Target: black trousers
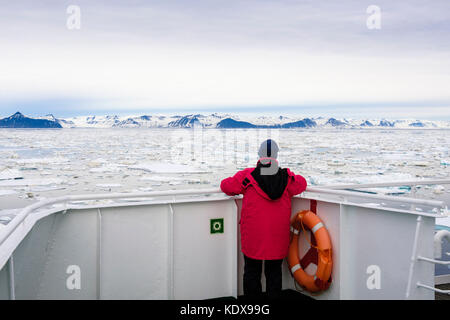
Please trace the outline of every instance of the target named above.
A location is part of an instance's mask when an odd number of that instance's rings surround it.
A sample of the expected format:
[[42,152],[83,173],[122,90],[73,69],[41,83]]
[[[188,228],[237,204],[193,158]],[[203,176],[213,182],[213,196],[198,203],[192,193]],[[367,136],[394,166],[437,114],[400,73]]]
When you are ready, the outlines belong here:
[[[261,294],[262,292],[261,280],[263,260],[258,260],[250,258],[244,255],[245,260],[243,281],[244,293],[245,296],[252,296]],[[264,272],[266,279],[266,293],[270,296],[274,296],[280,293],[282,288],[282,274],[281,267],[283,259],[277,260],[264,260]]]

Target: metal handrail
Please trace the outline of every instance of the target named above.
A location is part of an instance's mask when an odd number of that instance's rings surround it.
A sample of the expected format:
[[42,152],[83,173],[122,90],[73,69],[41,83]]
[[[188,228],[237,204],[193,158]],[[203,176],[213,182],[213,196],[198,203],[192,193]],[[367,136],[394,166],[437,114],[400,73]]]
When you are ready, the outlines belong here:
[[450,295],[450,290],[444,290],[436,288],[426,285],[423,284],[419,282],[416,283],[417,287],[421,287],[432,291],[444,294],[446,294]]
[[325,188],[308,187],[306,192],[315,192],[331,194],[344,196],[361,197],[369,198],[373,199],[390,201],[397,202],[404,202],[406,201],[410,203],[421,205],[427,205],[437,207],[446,208],[445,201],[409,198],[384,195],[365,194],[362,196],[360,194],[353,191],[339,190]]
[[[24,208],[8,223],[6,227],[0,235],[0,247],[4,243],[13,232],[23,223],[27,216],[41,208],[56,204],[62,204],[66,205],[68,202],[79,201],[132,198],[143,198],[159,196],[165,197],[167,196],[190,195],[213,194],[220,194],[223,192],[218,188],[207,188],[205,189],[169,190],[163,191],[142,192],[130,193],[111,193],[103,194],[73,195],[60,197],[39,201]],[[326,194],[343,197],[345,203],[349,197],[358,198],[365,198],[396,202],[406,202],[411,204],[422,205],[443,208],[445,213],[447,213],[447,207],[444,201],[419,199],[373,194],[362,194],[354,191],[342,190],[336,190],[336,186],[331,186],[327,187],[308,187],[305,192],[310,193]],[[450,183],[450,181],[442,180],[427,180],[429,181],[399,182],[386,183],[382,186],[407,185],[432,184],[443,184]],[[416,260],[422,260],[434,263],[449,264],[449,263],[426,258],[418,256]],[[420,222],[422,214],[435,217],[442,217],[442,214],[427,214],[418,212],[418,218]],[[408,284],[411,284],[413,270],[411,269]],[[372,187],[380,184],[369,184],[362,186]],[[66,206],[62,208],[55,208],[55,210],[70,209]],[[417,286],[427,287],[428,286],[417,283]],[[448,292],[436,289],[435,291],[446,293]],[[413,261],[414,259],[416,250],[413,250]],[[407,290],[407,298],[409,295],[409,290]],[[416,236],[419,234],[416,229]],[[354,185],[360,187],[362,185]],[[414,261],[411,265],[414,266]]]
[[[66,203],[72,201],[101,200],[109,199],[132,198],[163,196],[192,195],[206,194],[223,193],[219,188],[207,188],[205,189],[197,189],[175,190],[145,192],[127,193],[90,194],[88,195],[75,195],[59,197],[40,201],[22,209],[18,215],[14,217],[0,236],[0,246],[9,236],[26,217],[29,214],[37,209],[58,203]],[[362,195],[356,192],[343,190],[336,190],[324,188],[312,187],[308,187],[305,192],[321,193],[347,197],[360,197],[397,202],[407,202],[419,205],[424,205],[443,208],[447,212],[447,207],[443,201],[406,198],[408,199],[392,196],[366,194]],[[442,215],[435,214],[436,217],[441,217]]]
[[209,189],[197,189],[199,190],[192,189],[180,190],[158,191],[148,192],[126,193],[98,194],[64,196],[37,202],[24,208],[8,223],[7,228],[0,236],[0,246],[17,227],[27,216],[27,215],[36,210],[53,204],[62,203],[66,203],[72,201],[102,200],[109,199],[132,198],[163,196],[189,195],[204,194],[221,193],[221,189],[211,188]]
[[450,261],[438,260],[428,258],[420,256],[418,256],[417,259],[418,260],[429,262],[434,264],[449,265],[450,265]]
[[356,184],[336,185],[320,186],[321,188],[332,189],[344,189],[367,188],[389,187],[402,186],[408,186],[427,185],[446,184],[450,184],[450,180],[445,179],[443,180],[426,180],[406,181],[390,182],[378,183]]

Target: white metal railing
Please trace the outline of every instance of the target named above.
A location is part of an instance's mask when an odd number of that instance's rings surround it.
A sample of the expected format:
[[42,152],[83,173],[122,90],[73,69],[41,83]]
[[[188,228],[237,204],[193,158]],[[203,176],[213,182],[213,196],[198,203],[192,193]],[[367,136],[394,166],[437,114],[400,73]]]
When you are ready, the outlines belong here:
[[[145,192],[127,193],[89,194],[90,195],[73,195],[44,200],[37,202],[22,209],[7,225],[0,236],[0,246],[26,217],[30,213],[44,207],[60,203],[67,205],[68,202],[75,201],[103,200],[108,199],[141,198],[146,198],[158,196],[163,197],[167,196],[190,195],[213,194],[220,194],[223,192],[218,188],[207,188],[203,189],[195,189],[173,190]],[[308,187],[305,192],[309,193],[326,194],[340,196],[346,199],[347,197],[368,198],[376,200],[381,200],[395,202],[408,202],[409,204],[424,205],[443,209],[444,215],[448,215],[448,209],[444,201],[422,199],[406,198],[386,195],[362,194],[353,191],[341,190],[335,190],[330,188],[316,187]],[[431,216],[438,217],[442,217],[442,214],[431,214]],[[423,181],[415,182],[423,185]]]
[[411,258],[407,285],[406,294],[405,298],[408,299],[410,296],[413,276],[416,262],[417,262],[417,253],[418,243],[421,225],[422,223],[422,217],[418,216],[416,221],[416,225],[415,236],[414,235],[412,254]]
[[450,179],[444,179],[442,180],[422,180],[408,181],[386,182],[378,183],[356,184],[348,184],[336,185],[320,186],[321,188],[332,189],[345,189],[368,188],[392,187],[399,186],[410,186],[427,185],[431,185],[450,184]]
[[61,203],[66,205],[67,202],[76,201],[101,200],[110,199],[133,198],[143,198],[159,196],[163,197],[164,196],[191,195],[208,194],[221,193],[221,189],[212,188],[208,189],[194,189],[178,190],[160,191],[148,192],[126,193],[93,194],[85,195],[75,195],[59,197],[40,201],[26,207],[21,210],[8,224],[0,236],[0,246],[9,236],[24,220],[30,213],[39,209],[47,206]]
[[[434,264],[446,265],[450,265],[450,261],[447,261],[432,259],[420,256],[418,256],[417,259],[419,261],[423,261],[428,262]],[[418,287],[422,287],[429,290],[444,294],[446,294],[450,295],[450,290],[443,290],[439,289],[429,286],[423,284],[419,282],[415,283]]]
[[355,191],[339,190],[325,188],[308,187],[306,191],[309,192],[314,192],[344,196],[360,197],[378,200],[384,200],[394,202],[407,202],[412,204],[432,206],[435,207],[446,208],[445,201],[409,198],[392,196],[388,195],[368,194],[361,195]]
[[[360,188],[369,187],[416,185],[439,184],[450,184],[450,180],[424,180],[420,181],[414,181],[390,182],[382,184],[347,185],[333,186],[308,187],[305,194],[314,196],[327,195],[338,196],[345,202],[350,198],[369,199],[394,202],[405,202],[409,204],[429,206],[442,209],[443,214],[432,214],[420,212],[415,212],[418,216],[417,225],[413,247],[413,252],[411,262],[406,296],[408,297],[410,293],[415,264],[419,261],[425,261],[435,263],[441,263],[425,257],[417,256],[417,244],[422,215],[432,216],[438,218],[448,214],[448,210],[444,201],[409,198],[385,195],[371,194],[362,194],[358,192],[338,189]],[[88,194],[90,195],[73,195],[54,198],[40,201],[23,208],[6,226],[0,235],[0,247],[17,228],[22,224],[27,216],[38,210],[51,205],[60,204],[64,206],[58,210],[72,209],[66,204],[76,201],[81,201],[113,199],[124,199],[162,197],[175,197],[181,195],[193,196],[200,195],[223,194],[219,188],[207,188],[205,189],[194,189],[128,193]],[[431,287],[418,283],[416,285],[429,289]],[[434,289],[439,292],[448,293],[442,290]],[[13,262],[10,258],[10,269]],[[352,203],[355,205],[363,205],[360,203]],[[173,291],[173,288],[169,288],[169,292]],[[441,264],[449,264],[445,262]],[[171,211],[173,215],[172,207]]]
[[433,287],[426,285],[423,284],[419,282],[416,283],[417,287],[421,287],[432,291],[444,294],[446,294],[450,295],[450,290],[444,290]]
[[447,261],[432,259],[420,256],[418,256],[417,259],[418,260],[426,261],[434,264],[449,265],[450,265],[450,261]]
[[[347,185],[335,185],[329,186],[326,188],[335,189],[346,189],[369,188],[385,187],[394,186],[413,186],[415,187],[419,185],[433,185],[450,184],[450,180],[421,180],[419,181],[405,181],[382,183],[359,184]],[[417,218],[415,235],[413,244],[413,248],[410,267],[407,286],[406,295],[407,300],[411,293],[412,280],[415,267],[415,264],[419,261],[423,261],[435,264],[449,265],[450,261],[437,260],[420,256],[417,255],[417,247],[418,237],[422,221],[421,215]],[[445,294],[450,294],[450,290],[442,290],[426,285],[417,282],[416,285],[417,287],[421,287],[426,289]],[[449,216],[448,215],[448,210],[445,206],[445,215]]]

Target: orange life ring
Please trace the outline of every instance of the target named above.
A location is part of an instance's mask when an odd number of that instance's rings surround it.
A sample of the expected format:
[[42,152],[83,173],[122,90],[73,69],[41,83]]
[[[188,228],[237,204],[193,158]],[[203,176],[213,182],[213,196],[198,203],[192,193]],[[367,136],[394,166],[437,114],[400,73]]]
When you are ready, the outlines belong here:
[[[322,291],[328,288],[331,282],[332,262],[332,249],[331,240],[328,232],[320,218],[314,213],[308,210],[304,210],[297,213],[293,218],[291,222],[291,229],[292,237],[289,248],[288,259],[288,264],[291,272],[295,280],[303,287],[310,292],[317,292]],[[304,227],[308,228],[312,233],[317,243],[317,246],[312,245],[317,251],[317,270],[314,276],[309,274],[304,271],[307,266],[302,267],[302,262],[299,257],[298,238],[301,231]]]

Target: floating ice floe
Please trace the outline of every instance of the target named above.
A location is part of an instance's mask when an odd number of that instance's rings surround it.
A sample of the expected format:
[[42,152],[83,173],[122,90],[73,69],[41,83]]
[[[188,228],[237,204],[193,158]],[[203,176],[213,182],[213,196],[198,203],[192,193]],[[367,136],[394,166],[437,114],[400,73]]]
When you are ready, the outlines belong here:
[[200,183],[201,181],[200,179],[185,177],[175,177],[167,176],[155,175],[151,175],[149,176],[145,176],[140,178],[139,180],[142,181],[162,182],[172,183],[175,182],[196,183]]
[[157,186],[162,186],[162,183],[160,182],[152,182],[151,185],[156,187]]
[[47,164],[62,163],[67,162],[70,160],[69,159],[61,157],[48,157],[46,158],[37,158],[21,159],[15,160],[16,164],[20,165],[35,164]]
[[42,186],[38,185],[39,186],[31,186],[29,189],[29,191],[34,192],[44,192],[60,190],[65,190],[66,188],[66,187],[55,185],[46,185]]
[[93,160],[88,162],[87,165],[90,167],[97,167],[102,165],[108,163],[108,161],[104,159],[100,158]]
[[[312,185],[327,185],[325,186],[334,185],[365,184],[378,183],[382,183],[388,181],[405,181],[414,180],[413,176],[409,174],[400,173],[378,174],[371,174],[370,175],[368,171],[366,176],[360,176],[350,175],[340,178],[331,178],[329,174],[325,176],[309,176],[308,179]],[[326,172],[330,172],[329,170]]]
[[333,161],[329,161],[327,162],[328,166],[344,166],[346,165],[345,162],[338,160],[331,160]]
[[450,216],[446,217],[444,217],[436,219],[436,225],[440,225],[450,227]]
[[123,186],[120,184],[116,184],[113,183],[109,184],[96,184],[96,187],[106,189],[119,187]]
[[429,166],[429,163],[425,161],[415,161],[411,162],[411,165],[418,167],[425,167]]
[[134,160],[122,160],[118,162],[120,163],[120,164],[125,166],[134,165],[138,162]]
[[163,176],[154,175],[150,176],[144,176],[139,179],[141,181],[151,181],[164,182],[168,182],[174,180],[179,180],[182,178],[177,177]]
[[114,172],[118,172],[122,170],[118,166],[112,165],[107,165],[109,166],[105,166],[93,168],[90,169],[89,172],[94,173],[103,173]]
[[6,187],[25,186],[32,186],[45,185],[58,184],[62,184],[65,182],[63,179],[57,178],[46,178],[44,179],[30,179],[10,180],[6,180],[0,181],[0,187]]
[[433,188],[433,193],[437,194],[441,194],[445,192],[445,187],[441,185],[438,185]]
[[22,177],[23,179],[23,175],[19,170],[15,169],[12,169],[6,168],[0,171],[0,180],[21,179]]
[[41,171],[40,174],[42,176],[49,176],[54,175],[54,173],[50,171]]
[[149,187],[139,187],[138,190],[140,192],[149,192],[154,190],[153,188]]
[[0,196],[10,195],[15,194],[18,192],[14,190],[0,190]]
[[196,168],[192,166],[180,164],[174,164],[162,162],[153,162],[151,163],[145,163],[132,166],[128,167],[129,169],[140,170],[156,173],[207,173],[206,169]]
[[368,188],[358,189],[358,190],[376,194],[395,195],[399,195],[406,194],[410,192],[410,187],[409,189],[407,188],[399,187],[393,186],[395,187],[386,187]]

